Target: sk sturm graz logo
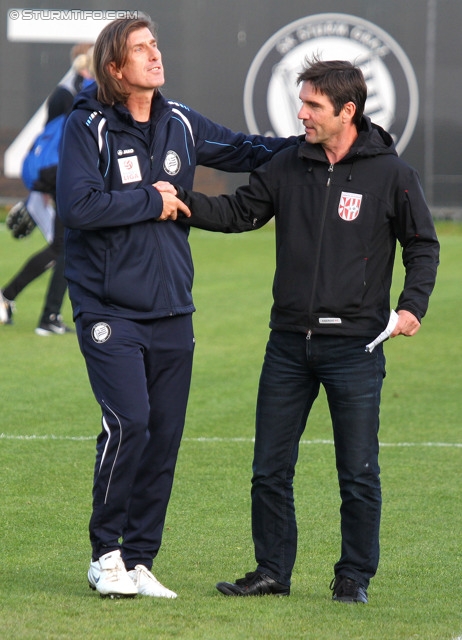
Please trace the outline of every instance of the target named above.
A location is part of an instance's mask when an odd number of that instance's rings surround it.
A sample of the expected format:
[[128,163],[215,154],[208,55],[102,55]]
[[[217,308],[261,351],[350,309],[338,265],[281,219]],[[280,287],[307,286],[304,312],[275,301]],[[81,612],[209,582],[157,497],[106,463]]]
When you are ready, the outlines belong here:
[[244,92],[244,107],[247,124],[251,132],[269,135],[286,136],[304,132],[297,115],[300,107],[296,79],[306,57],[316,55],[324,60],[347,59],[360,66],[364,74],[369,89],[365,112],[375,122],[392,134],[399,154],[405,149],[415,128],[418,111],[418,86],[411,63],[398,43],[387,33],[372,23],[358,17],[339,13],[327,13],[310,16],[296,21],[279,30],[265,43],[256,56],[247,75]]
[[111,327],[107,323],[103,322],[98,322],[92,327],[91,334],[93,341],[100,344],[105,342],[110,339],[111,333]]
[[164,161],[164,165],[163,166],[166,173],[172,176],[174,176],[178,174],[180,170],[181,166],[181,161],[179,155],[174,151],[168,151]]

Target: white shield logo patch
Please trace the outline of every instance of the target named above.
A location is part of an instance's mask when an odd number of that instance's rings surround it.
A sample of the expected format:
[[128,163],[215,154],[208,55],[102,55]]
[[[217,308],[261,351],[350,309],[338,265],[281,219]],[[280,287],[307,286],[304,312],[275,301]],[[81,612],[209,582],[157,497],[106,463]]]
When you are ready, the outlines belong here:
[[339,206],[338,211],[339,215],[343,220],[347,221],[351,221],[357,218],[359,214],[362,198],[361,194],[350,193],[346,192],[342,192],[341,194]]

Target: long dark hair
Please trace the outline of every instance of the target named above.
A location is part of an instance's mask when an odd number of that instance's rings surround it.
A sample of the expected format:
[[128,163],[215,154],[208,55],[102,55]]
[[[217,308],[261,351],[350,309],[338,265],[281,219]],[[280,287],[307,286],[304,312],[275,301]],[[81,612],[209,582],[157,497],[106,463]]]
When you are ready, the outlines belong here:
[[129,96],[122,87],[119,81],[110,73],[109,65],[112,61],[119,70],[125,63],[128,55],[127,42],[130,33],[142,28],[147,27],[155,38],[156,36],[156,28],[150,17],[141,13],[139,18],[117,19],[106,25],[100,33],[94,46],[93,57],[94,74],[98,87],[97,99],[104,104],[112,105],[118,102],[125,103]]

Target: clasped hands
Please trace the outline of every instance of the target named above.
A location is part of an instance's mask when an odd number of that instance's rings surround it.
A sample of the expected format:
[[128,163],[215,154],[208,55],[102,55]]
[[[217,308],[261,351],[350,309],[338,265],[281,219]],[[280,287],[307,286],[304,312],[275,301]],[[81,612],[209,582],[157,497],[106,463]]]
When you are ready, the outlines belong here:
[[175,188],[171,183],[164,181],[159,181],[151,185],[158,190],[162,197],[163,201],[163,209],[161,214],[157,219],[157,221],[173,220],[177,220],[180,213],[187,217],[191,217],[191,212],[184,202],[181,201],[177,196],[177,192]]

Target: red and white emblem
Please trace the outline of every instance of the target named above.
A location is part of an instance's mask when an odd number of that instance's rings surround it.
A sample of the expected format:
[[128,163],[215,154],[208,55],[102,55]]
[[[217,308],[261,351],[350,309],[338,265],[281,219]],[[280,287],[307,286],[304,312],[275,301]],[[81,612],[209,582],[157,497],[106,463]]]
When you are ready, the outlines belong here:
[[338,209],[339,216],[346,221],[351,221],[357,218],[359,214],[362,198],[361,194],[350,193],[346,192],[342,192]]
[[131,183],[140,181],[142,180],[138,159],[136,155],[129,156],[131,157],[126,157],[118,158],[118,163],[122,181],[123,184]]

